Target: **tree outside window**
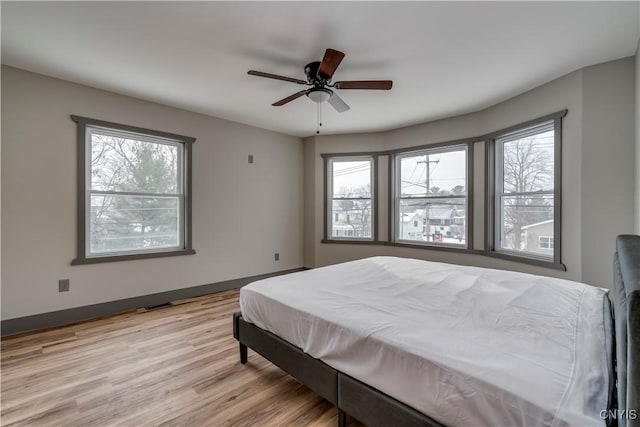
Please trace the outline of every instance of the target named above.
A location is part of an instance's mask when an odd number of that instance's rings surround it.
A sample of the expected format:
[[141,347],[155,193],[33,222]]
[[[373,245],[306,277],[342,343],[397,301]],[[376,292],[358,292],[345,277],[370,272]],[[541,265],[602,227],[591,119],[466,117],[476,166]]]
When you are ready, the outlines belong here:
[[554,122],[551,121],[496,139],[496,162],[497,168],[496,181],[496,210],[499,214],[499,249],[526,254],[530,253],[549,257],[549,254],[539,254],[536,240],[525,239],[525,233],[534,232],[533,225],[546,224],[545,232],[553,234],[554,222],[554,145],[555,137]]
[[373,214],[372,193],[373,157],[344,157],[328,159],[328,177],[330,181],[327,187],[331,189],[329,196],[328,205],[330,210],[327,217],[332,219],[328,225],[328,239],[373,240]]

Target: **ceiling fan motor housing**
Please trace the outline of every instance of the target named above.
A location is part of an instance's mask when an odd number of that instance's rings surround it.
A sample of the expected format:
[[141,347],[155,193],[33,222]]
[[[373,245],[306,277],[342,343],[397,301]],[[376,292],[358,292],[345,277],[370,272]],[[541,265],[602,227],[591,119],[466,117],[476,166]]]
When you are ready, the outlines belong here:
[[328,80],[321,77],[318,73],[319,68],[321,63],[320,61],[316,61],[310,63],[305,66],[304,71],[308,81],[310,83],[317,87],[322,87]]

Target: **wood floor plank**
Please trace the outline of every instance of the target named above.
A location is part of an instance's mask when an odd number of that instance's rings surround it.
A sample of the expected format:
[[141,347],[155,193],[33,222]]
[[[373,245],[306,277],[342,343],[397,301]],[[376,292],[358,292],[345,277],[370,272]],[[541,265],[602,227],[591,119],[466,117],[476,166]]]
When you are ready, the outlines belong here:
[[[262,357],[251,351],[246,366],[239,363],[238,345],[232,336],[232,313],[239,311],[238,290],[232,290],[205,296],[176,301],[163,308],[133,310],[89,321],[3,339],[1,343],[1,366],[0,423],[4,426],[226,426],[337,426],[337,411],[333,406]],[[350,426],[362,426],[356,420],[350,420]]]

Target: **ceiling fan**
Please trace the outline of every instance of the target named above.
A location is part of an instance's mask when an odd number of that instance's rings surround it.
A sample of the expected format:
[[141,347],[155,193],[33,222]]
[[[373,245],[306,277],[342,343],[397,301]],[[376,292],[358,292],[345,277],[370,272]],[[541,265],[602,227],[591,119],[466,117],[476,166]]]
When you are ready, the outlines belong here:
[[330,105],[339,112],[349,111],[350,107],[330,88],[337,89],[357,89],[380,90],[388,90],[392,88],[392,80],[375,80],[339,81],[331,84],[331,79],[344,57],[345,53],[332,49],[327,49],[321,62],[312,62],[303,67],[307,80],[298,79],[252,70],[248,71],[248,75],[270,78],[299,84],[312,87],[295,93],[272,104],[274,106],[282,106],[304,95],[319,104],[328,101]]

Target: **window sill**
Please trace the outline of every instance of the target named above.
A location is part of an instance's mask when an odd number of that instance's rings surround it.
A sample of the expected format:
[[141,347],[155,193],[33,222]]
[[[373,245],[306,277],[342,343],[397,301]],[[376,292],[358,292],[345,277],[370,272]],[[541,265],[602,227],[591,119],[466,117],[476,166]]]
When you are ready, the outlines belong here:
[[327,243],[334,244],[332,243],[343,244],[354,244],[375,245],[381,245],[385,244],[385,243],[381,241],[371,240],[361,240],[333,239],[323,239],[322,238],[321,243]]
[[409,248],[415,249],[440,251],[462,253],[479,255],[502,259],[515,262],[562,271],[567,271],[566,265],[546,260],[513,255],[497,252],[480,250],[461,247],[430,245],[417,244],[397,242],[357,240],[338,240],[322,239],[320,243],[327,244],[345,244],[378,245]]
[[520,263],[532,265],[547,268],[563,271],[567,271],[567,266],[561,263],[557,263],[552,260],[547,260],[531,257],[515,255],[493,251],[487,251],[483,254],[490,257],[492,257],[512,261]]
[[388,246],[403,247],[417,249],[423,249],[441,251],[455,252],[462,253],[467,253],[482,254],[485,252],[472,249],[465,246],[446,245],[428,244],[413,243],[407,242],[401,242],[396,241],[392,242],[384,242],[383,244]]
[[80,265],[101,263],[144,259],[188,255],[192,255],[196,253],[196,251],[192,249],[187,249],[185,250],[175,250],[164,252],[152,252],[132,254],[107,256],[93,257],[87,258],[79,257],[71,261],[71,265]]

